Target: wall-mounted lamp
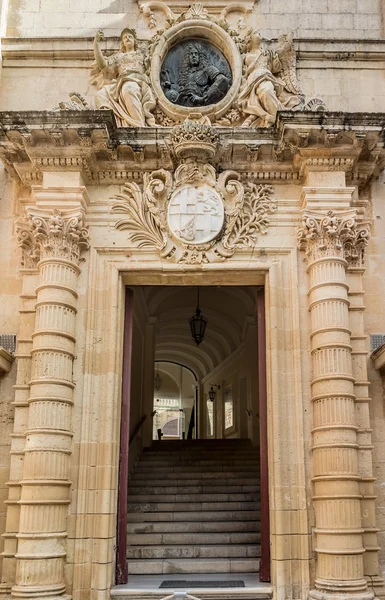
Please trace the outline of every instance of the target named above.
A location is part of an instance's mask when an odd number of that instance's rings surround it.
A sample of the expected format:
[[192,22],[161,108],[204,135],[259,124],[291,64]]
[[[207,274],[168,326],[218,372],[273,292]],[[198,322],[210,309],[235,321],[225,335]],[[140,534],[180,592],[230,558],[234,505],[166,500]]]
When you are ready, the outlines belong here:
[[214,402],[216,396],[216,392],[217,388],[218,390],[220,389],[220,385],[215,384],[211,384],[211,386],[208,393],[209,399],[212,402]]

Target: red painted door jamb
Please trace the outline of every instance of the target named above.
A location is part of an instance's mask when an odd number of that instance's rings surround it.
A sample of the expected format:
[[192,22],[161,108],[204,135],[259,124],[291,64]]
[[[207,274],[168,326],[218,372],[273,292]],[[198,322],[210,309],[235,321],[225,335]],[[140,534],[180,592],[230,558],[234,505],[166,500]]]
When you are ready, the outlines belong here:
[[126,555],[128,484],[128,464],[129,442],[130,410],[131,373],[132,355],[132,335],[133,313],[133,291],[126,287],[125,294],[125,303],[124,326],[123,349],[122,387],[121,404],[120,450],[119,460],[118,493],[117,520],[117,542],[116,565],[116,584],[125,584],[128,580],[128,572]]
[[261,498],[261,544],[260,581],[265,582],[270,582],[270,534],[269,511],[269,489],[268,466],[267,414],[267,396],[266,373],[266,334],[265,311],[265,296],[263,287],[257,288],[257,308],[258,330],[258,370],[259,392],[259,412],[260,434],[260,476]]

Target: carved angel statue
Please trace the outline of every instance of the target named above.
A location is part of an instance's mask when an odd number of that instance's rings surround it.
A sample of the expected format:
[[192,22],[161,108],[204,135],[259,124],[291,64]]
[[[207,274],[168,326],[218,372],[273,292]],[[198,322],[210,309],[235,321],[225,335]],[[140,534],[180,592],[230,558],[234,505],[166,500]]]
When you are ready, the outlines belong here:
[[304,98],[298,83],[295,70],[296,64],[295,52],[293,48],[293,41],[291,35],[281,35],[278,39],[278,45],[276,50],[267,50],[262,47],[262,39],[258,31],[251,31],[246,38],[246,51],[244,59],[245,74],[238,101],[242,111],[248,116],[242,126],[247,127],[269,127],[275,123],[277,112],[279,110],[300,108],[303,104]]
[[106,58],[103,55],[99,44],[105,37],[101,30],[96,35],[94,41],[94,53],[96,61],[96,65],[91,72],[91,84],[96,85],[99,90],[95,97],[95,105],[97,109],[109,109],[113,110],[119,126],[125,126],[142,127],[147,125],[155,127],[155,119],[151,112],[155,107],[156,103],[147,78],[144,72],[144,62],[142,54],[138,51],[136,34],[133,30],[125,28],[120,34],[120,51]]

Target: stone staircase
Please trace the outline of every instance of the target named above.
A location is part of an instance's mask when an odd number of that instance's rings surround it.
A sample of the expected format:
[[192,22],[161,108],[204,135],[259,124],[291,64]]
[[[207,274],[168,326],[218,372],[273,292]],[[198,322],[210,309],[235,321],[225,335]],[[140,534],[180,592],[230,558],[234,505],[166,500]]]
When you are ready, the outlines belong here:
[[249,440],[183,440],[154,442],[151,448],[144,451],[130,479],[129,487],[127,556],[129,573],[133,575],[145,574],[150,575],[184,573],[188,574],[255,573],[259,572],[260,542],[259,461],[258,453]]

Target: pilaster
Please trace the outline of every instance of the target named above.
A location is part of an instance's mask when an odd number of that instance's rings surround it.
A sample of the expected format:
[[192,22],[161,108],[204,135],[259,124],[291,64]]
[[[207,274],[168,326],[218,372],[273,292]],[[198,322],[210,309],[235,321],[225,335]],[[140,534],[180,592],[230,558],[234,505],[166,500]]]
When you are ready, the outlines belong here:
[[28,401],[30,392],[32,336],[35,327],[36,301],[36,290],[38,275],[37,267],[25,257],[25,262],[20,272],[23,278],[23,285],[20,297],[20,327],[16,353],[17,367],[16,382],[14,387],[15,393],[13,404],[14,408],[14,428],[11,437],[10,462],[10,472],[8,484],[9,490],[7,504],[7,512],[4,539],[4,546],[0,590],[1,599],[9,594],[15,581],[16,567],[17,534],[19,529],[20,509],[21,482],[23,475],[24,452],[25,446],[25,433],[27,429],[29,405]]
[[17,536],[16,573],[11,596],[19,598],[59,598],[66,594],[64,568],[66,555],[67,517],[71,482],[69,476],[72,435],[72,418],[73,396],[72,364],[75,356],[77,284],[81,251],[88,248],[88,233],[84,225],[84,189],[80,188],[46,188],[35,189],[36,207],[27,209],[28,217],[17,227],[24,257],[37,261],[38,281],[36,292],[36,320],[32,336],[30,389],[20,497],[18,504],[20,508],[20,518]]
[[311,329],[312,377],[313,495],[316,520],[316,543],[317,563],[315,587],[310,593],[310,597],[320,599],[339,597],[373,598],[373,593],[367,589],[367,582],[364,576],[364,559],[363,530],[361,520],[361,492],[360,488],[358,430],[356,419],[354,383],[347,279],[346,270],[352,256],[362,255],[368,239],[367,229],[357,223],[356,212],[349,209],[350,198],[354,190],[337,185],[325,186],[329,176],[326,172],[322,180],[322,188],[309,187],[304,189],[303,198],[304,207],[302,225],[299,232],[299,248],[306,250],[308,266],[309,286],[308,294]]
[[376,596],[385,596],[384,579],[380,575],[378,553],[380,549],[377,539],[376,515],[373,468],[372,457],[372,430],[370,424],[370,406],[369,385],[367,369],[367,336],[365,335],[364,318],[365,305],[364,300],[363,278],[365,267],[361,256],[357,256],[349,262],[347,274],[349,289],[348,297],[349,301],[349,319],[351,332],[352,360],[354,383],[356,423],[358,428],[357,432],[358,452],[358,472],[360,477],[361,511],[363,534],[363,543],[365,550],[364,559],[364,574],[368,581],[368,585],[373,588]]

